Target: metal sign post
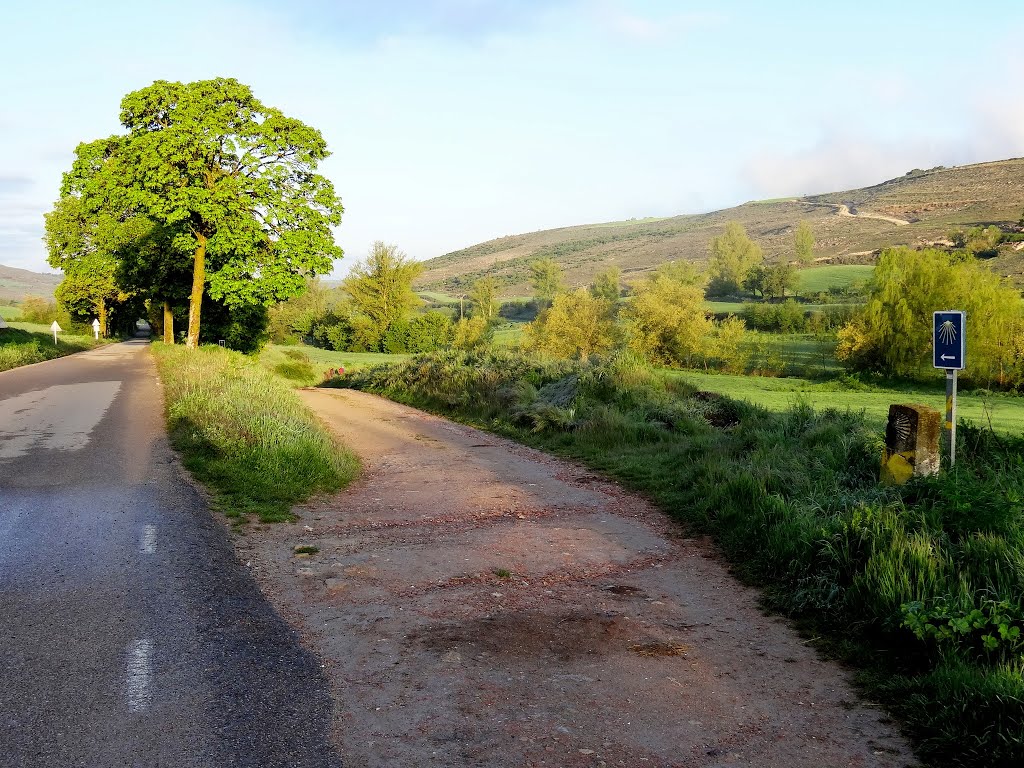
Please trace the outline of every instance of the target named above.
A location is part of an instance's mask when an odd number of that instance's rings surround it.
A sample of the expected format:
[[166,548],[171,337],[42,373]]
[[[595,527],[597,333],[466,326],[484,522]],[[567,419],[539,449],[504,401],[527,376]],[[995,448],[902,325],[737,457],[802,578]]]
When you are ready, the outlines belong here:
[[955,464],[957,372],[965,367],[966,338],[965,312],[956,310],[933,312],[933,367],[946,370],[946,419],[945,428],[948,435],[949,457],[949,465],[951,469]]

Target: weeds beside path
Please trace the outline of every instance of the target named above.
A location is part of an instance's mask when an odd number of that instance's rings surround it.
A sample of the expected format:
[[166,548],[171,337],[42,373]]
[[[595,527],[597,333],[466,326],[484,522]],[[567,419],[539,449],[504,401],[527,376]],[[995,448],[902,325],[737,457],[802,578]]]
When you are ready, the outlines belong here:
[[345,486],[357,474],[358,460],[346,449],[338,444],[283,381],[246,356],[216,347],[205,347],[195,350],[155,343],[152,347],[164,385],[169,435],[187,468],[211,490],[215,504],[231,517],[242,518],[250,512],[266,523],[291,519],[290,507],[316,493],[330,492]]
[[580,467],[505,440],[368,394],[343,390],[306,390],[300,394],[365,461],[365,475],[344,492],[297,507],[298,524],[258,530],[237,542],[262,586],[323,658],[336,695],[335,739],[347,764],[379,768],[560,765],[565,766],[791,766],[899,766],[912,764],[911,752],[876,710],[859,704],[841,668],[823,660],[781,620],[762,614],[754,591],[737,583],[703,544],[680,537],[678,527],[644,501]]

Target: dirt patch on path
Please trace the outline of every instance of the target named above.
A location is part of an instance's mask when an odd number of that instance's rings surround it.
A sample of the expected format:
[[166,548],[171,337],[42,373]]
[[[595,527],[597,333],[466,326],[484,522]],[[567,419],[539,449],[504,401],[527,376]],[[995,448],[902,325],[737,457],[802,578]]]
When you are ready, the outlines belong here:
[[[301,396],[365,461],[366,472],[347,492],[298,508],[299,523],[264,528],[239,540],[238,547],[267,593],[325,663],[336,700],[334,738],[348,766],[397,768],[428,766],[773,766],[817,768],[845,766],[904,766],[914,763],[911,751],[878,709],[858,701],[841,667],[821,660],[781,619],[765,616],[756,607],[756,593],[736,583],[706,544],[681,537],[677,527],[641,499],[577,466],[492,436],[358,391],[304,391]],[[311,554],[295,554],[296,547],[316,548]]]

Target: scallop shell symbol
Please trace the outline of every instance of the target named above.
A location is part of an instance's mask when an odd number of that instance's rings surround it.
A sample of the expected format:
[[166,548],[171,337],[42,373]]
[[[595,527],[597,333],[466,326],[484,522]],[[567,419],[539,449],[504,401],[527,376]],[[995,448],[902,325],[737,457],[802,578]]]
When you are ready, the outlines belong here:
[[911,431],[911,425],[909,417],[905,414],[901,413],[896,416],[894,423],[894,430],[896,434],[901,441],[905,441],[909,438]]
[[944,344],[951,344],[956,340],[957,334],[957,328],[953,321],[947,320],[939,325],[939,339]]

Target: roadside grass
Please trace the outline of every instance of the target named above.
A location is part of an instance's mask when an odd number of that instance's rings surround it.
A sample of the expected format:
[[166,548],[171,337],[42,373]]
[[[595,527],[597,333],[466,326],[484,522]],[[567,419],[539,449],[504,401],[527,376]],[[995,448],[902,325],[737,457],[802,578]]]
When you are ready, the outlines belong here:
[[825,292],[830,288],[847,288],[854,284],[867,282],[871,277],[874,271],[874,265],[828,265],[819,267],[814,267],[798,270],[801,294]]
[[152,348],[164,386],[168,429],[173,446],[178,450],[186,467],[211,490],[215,505],[229,517],[241,520],[255,514],[263,523],[292,520],[291,507],[315,494],[333,492],[347,485],[358,474],[358,458],[339,444],[282,380],[245,355],[211,346],[194,350],[154,343]]
[[117,341],[108,339],[95,340],[91,335],[58,334],[58,341],[55,346],[52,334],[46,326],[37,324],[10,322],[8,328],[0,330],[0,372],[22,366],[54,359],[71,354],[91,349]]
[[739,577],[761,587],[765,607],[791,617],[822,649],[859,667],[859,682],[901,719],[928,765],[978,768],[1007,768],[1024,764],[1024,439],[967,425],[961,430],[956,471],[893,488],[877,484],[882,437],[877,425],[853,410],[813,409],[806,396],[777,412],[705,391],[704,382],[652,370],[629,355],[583,362],[559,361],[494,351],[424,355],[396,365],[364,369],[347,378],[346,384],[489,429],[543,449],[576,458],[645,494],[695,534],[711,534]]
[[[855,379],[840,378],[829,381],[816,381],[797,377],[774,378],[672,370],[664,372],[666,376],[677,379],[703,391],[713,392],[779,412],[792,408],[796,402],[806,402],[815,409],[835,408],[861,412],[872,429],[882,430],[887,419],[889,405],[895,403],[917,403],[929,405],[944,413],[945,403],[945,384],[939,372],[933,386],[917,383],[878,385],[867,384]],[[1024,397],[1000,393],[966,391],[958,394],[957,417],[979,428],[990,428],[1000,434],[1024,434]]]

